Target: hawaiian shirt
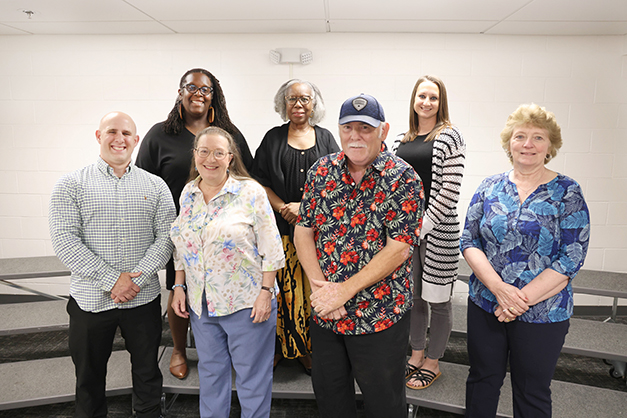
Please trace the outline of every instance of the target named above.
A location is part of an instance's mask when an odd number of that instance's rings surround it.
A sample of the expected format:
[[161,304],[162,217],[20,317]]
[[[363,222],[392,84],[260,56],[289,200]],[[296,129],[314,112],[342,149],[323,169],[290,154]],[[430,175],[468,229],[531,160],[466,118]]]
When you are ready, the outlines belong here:
[[[521,204],[515,184],[509,180],[509,173],[503,173],[486,178],[478,188],[470,203],[460,244],[462,253],[466,248],[477,248],[483,251],[494,269],[506,283],[522,288],[548,267],[570,278],[569,283],[561,292],[533,306],[519,318],[522,322],[541,323],[560,322],[572,317],[573,305],[572,280],[584,263],[590,236],[590,221],[588,209],[580,186],[572,179],[560,174],[549,183],[541,185]],[[469,296],[472,302],[488,312],[493,313],[497,306],[496,298],[473,273],[469,282]]]
[[222,316],[252,307],[261,290],[264,271],[276,271],[285,265],[284,252],[272,209],[264,189],[254,180],[237,180],[229,177],[222,190],[206,204],[202,192],[198,186],[199,178],[189,183],[183,189],[180,200],[180,213],[172,225],[170,235],[175,246],[174,259],[176,270],[185,270],[188,303],[199,318],[202,312],[203,292],[205,293],[209,316]]
[[[419,241],[424,197],[421,181],[413,169],[404,161],[391,153],[382,145],[381,151],[366,171],[360,184],[356,184],[348,169],[344,152],[334,153],[319,159],[309,170],[299,213],[298,226],[313,228],[317,255],[321,269],[329,282],[343,282],[357,273],[385,246],[387,237],[410,244],[410,252]],[[340,320],[323,319],[314,314],[314,319],[318,325],[339,334],[352,335],[368,334],[385,330],[400,320],[412,305],[412,291],[411,256],[393,272],[377,283],[359,292],[344,305],[348,315]]]

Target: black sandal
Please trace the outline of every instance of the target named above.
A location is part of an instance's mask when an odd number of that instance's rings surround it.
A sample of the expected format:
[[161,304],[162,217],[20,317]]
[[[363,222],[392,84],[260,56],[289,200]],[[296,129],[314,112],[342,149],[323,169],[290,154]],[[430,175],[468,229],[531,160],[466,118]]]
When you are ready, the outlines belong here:
[[[441,376],[441,372],[435,373],[429,370],[425,369],[419,369],[410,376],[406,384],[407,387],[411,389],[418,390],[425,389],[432,385],[434,381]],[[422,386],[416,386],[410,385],[410,381],[414,379],[422,383]]]
[[406,362],[405,371],[405,379],[407,379],[420,370],[419,368],[413,365],[408,362]]

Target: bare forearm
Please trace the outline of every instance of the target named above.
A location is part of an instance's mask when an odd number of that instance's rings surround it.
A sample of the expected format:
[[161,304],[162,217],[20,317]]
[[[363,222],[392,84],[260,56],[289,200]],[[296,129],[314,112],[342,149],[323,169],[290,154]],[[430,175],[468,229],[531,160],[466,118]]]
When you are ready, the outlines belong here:
[[530,282],[521,289],[529,299],[529,305],[534,305],[547,299],[559,293],[567,286],[569,279],[568,277],[549,268],[547,268]]
[[281,208],[285,205],[285,202],[280,198],[276,194],[271,188],[267,187],[264,186],[264,190],[265,190],[271,205],[274,211],[279,212]]
[[269,287],[274,287],[275,283],[275,279],[277,271],[278,270],[273,270],[275,271],[264,271],[263,273],[262,286]]

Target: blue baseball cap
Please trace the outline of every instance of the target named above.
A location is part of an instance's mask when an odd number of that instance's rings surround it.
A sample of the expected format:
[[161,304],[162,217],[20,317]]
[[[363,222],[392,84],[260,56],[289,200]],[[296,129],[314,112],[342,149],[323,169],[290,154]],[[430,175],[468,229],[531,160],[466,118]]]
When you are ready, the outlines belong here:
[[340,111],[339,124],[342,125],[356,121],[363,122],[376,128],[383,122],[385,122],[385,115],[382,107],[376,99],[372,96],[363,93],[357,96],[354,96],[346,100],[343,104]]

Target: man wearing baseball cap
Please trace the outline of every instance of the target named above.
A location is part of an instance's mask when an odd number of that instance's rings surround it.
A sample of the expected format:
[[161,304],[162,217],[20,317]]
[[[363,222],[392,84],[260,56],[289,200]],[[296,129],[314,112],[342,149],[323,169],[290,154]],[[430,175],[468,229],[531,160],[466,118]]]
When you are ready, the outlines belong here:
[[314,313],[310,330],[313,348],[312,380],[321,417],[356,417],[354,379],[362,391],[367,416],[386,417],[404,417],[406,413],[404,370],[409,334],[409,312],[412,303],[411,284],[411,254],[419,239],[424,195],[420,179],[410,166],[387,150],[384,141],[389,130],[382,106],[373,96],[361,94],[345,101],[340,110],[339,127],[342,151],[319,159],[309,170],[294,236],[297,252],[312,287],[312,305]]

